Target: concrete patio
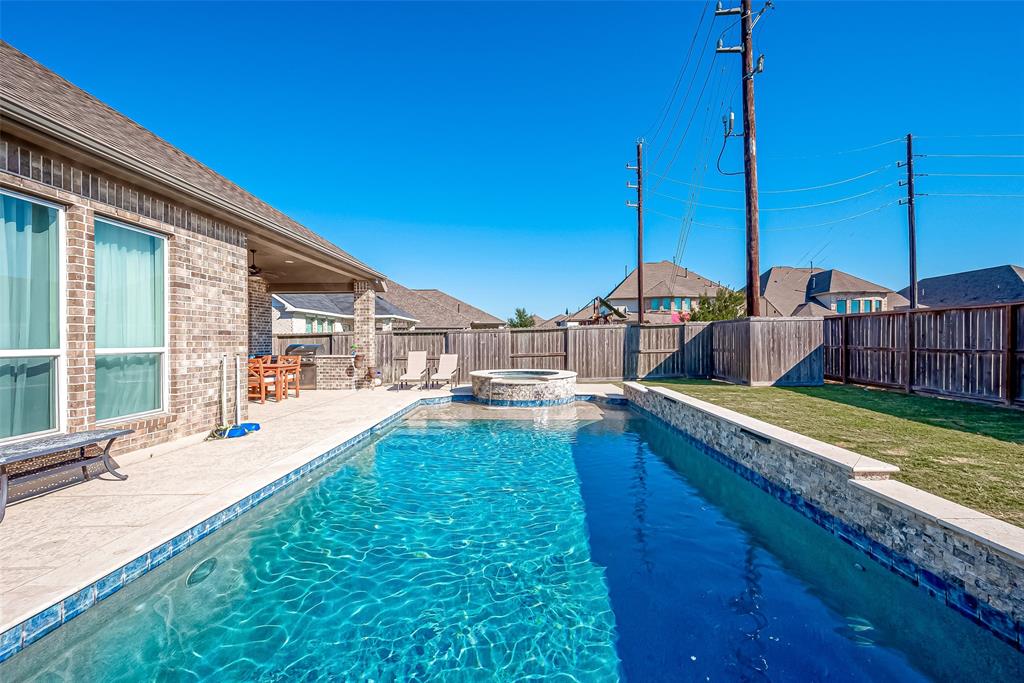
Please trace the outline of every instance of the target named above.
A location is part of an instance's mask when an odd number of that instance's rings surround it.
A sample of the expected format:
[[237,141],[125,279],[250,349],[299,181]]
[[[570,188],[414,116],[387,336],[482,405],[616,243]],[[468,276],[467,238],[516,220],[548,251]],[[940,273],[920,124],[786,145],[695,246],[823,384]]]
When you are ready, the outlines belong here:
[[[261,423],[263,429],[240,439],[202,441],[202,435],[118,456],[119,470],[130,478],[123,482],[106,475],[9,506],[0,530],[0,634],[12,627],[288,473],[423,398],[451,396],[449,389],[413,389],[400,391],[386,388],[373,391],[310,391],[281,403],[249,404],[250,421]],[[621,395],[619,389],[612,385],[579,385],[578,394]]]

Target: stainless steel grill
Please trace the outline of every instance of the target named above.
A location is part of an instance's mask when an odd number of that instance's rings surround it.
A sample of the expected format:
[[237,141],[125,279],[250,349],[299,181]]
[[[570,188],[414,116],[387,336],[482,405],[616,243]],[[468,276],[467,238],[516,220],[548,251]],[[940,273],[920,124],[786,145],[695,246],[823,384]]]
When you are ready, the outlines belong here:
[[300,389],[316,390],[317,369],[314,358],[315,355],[323,352],[323,346],[318,344],[289,344],[285,350],[285,355],[300,357],[300,372],[299,383]]

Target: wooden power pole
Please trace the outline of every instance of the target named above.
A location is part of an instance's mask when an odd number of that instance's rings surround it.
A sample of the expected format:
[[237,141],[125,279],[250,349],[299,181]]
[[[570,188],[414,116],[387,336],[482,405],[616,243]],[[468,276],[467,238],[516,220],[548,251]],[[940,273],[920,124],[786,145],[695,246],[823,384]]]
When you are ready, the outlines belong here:
[[636,208],[637,218],[637,300],[638,307],[637,314],[638,324],[644,324],[644,298],[643,275],[644,264],[643,257],[643,148],[644,142],[643,138],[638,138],[636,145],[636,166],[626,165],[627,169],[636,171],[637,180],[635,185],[626,182],[629,189],[636,189],[637,199],[635,203],[627,201],[627,205]]
[[752,41],[753,28],[760,16],[772,5],[769,1],[756,17],[752,15],[750,0],[741,0],[740,8],[723,9],[720,4],[715,12],[716,16],[740,15],[741,45],[734,47],[723,47],[721,40],[715,52],[722,53],[739,53],[741,57],[741,71],[743,103],[743,119],[745,196],[746,240],[746,313],[748,317],[760,316],[759,275],[759,222],[754,91],[754,75],[763,71],[763,55],[759,58],[755,69]]
[[915,202],[913,154],[913,136],[908,133],[906,137],[906,159],[905,164],[907,172],[907,178],[905,182],[907,189],[907,196],[906,200],[908,215],[909,263],[909,300],[911,309],[916,309],[918,305],[918,285],[917,272]]

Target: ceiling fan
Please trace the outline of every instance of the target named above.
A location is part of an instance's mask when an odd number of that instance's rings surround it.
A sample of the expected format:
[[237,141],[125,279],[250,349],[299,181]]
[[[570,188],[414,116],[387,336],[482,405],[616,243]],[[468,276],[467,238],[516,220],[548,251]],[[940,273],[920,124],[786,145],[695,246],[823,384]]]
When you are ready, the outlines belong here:
[[263,269],[259,267],[255,264],[255,259],[256,249],[250,249],[251,259],[250,265],[248,267],[248,271],[250,276],[257,276],[263,272]]

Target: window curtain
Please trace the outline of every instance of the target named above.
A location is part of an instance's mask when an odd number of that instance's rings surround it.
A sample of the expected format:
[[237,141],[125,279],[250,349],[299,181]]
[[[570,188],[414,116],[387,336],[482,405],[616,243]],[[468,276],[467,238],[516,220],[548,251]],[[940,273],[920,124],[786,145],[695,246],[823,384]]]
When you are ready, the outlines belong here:
[[155,410],[161,407],[161,353],[143,353],[103,354],[102,349],[164,347],[164,240],[152,235],[95,220],[96,304],[96,419],[103,420]]
[[0,195],[0,343],[2,350],[53,350],[54,357],[0,358],[0,439],[53,429],[57,426],[56,403],[56,356],[59,351],[59,212],[52,208],[7,195]]
[[163,240],[155,236],[95,220],[96,303],[96,348],[157,347],[164,345],[164,283]]
[[4,308],[3,323],[0,327],[0,349],[59,349],[58,292],[59,281],[58,252],[58,210],[6,195],[1,195],[3,235],[0,241],[0,304]]

